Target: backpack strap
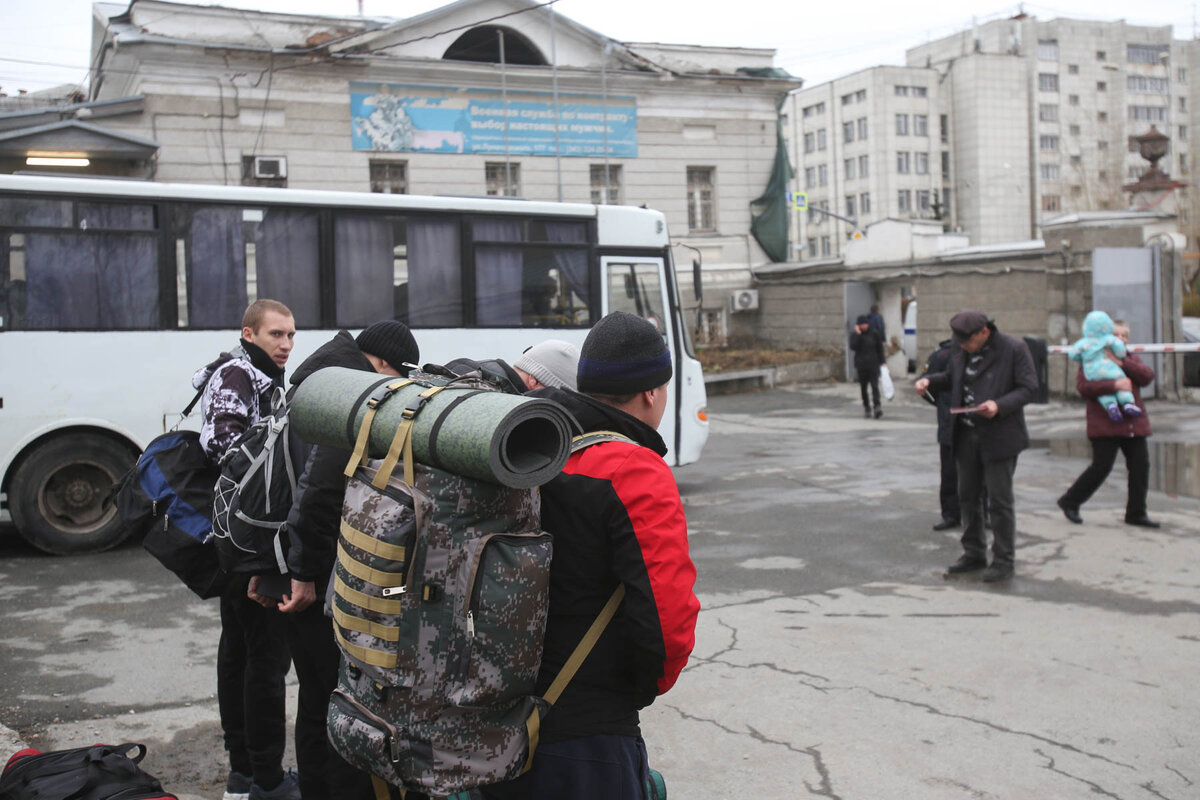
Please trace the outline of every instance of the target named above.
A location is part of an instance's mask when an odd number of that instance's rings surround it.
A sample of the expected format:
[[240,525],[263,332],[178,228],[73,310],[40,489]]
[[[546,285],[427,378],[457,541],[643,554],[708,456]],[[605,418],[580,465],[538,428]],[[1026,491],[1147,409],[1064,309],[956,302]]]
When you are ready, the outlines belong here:
[[386,402],[396,391],[415,382],[407,379],[399,381],[389,382],[378,385],[373,389],[367,401],[368,407],[361,424],[355,446],[344,473],[345,477],[352,477],[357,469],[366,460],[366,452],[372,423],[379,407]]
[[405,482],[409,485],[413,485],[415,478],[412,449],[412,430],[416,416],[429,400],[446,387],[445,385],[434,385],[419,394],[407,403],[387,454],[371,483],[374,487],[381,490],[385,488],[403,452]]
[[600,430],[586,433],[573,437],[569,453],[573,454],[593,445],[608,442],[619,441],[633,444],[637,444],[634,440],[622,434],[612,431]]
[[[624,598],[626,591],[625,585],[621,582],[614,591],[559,672],[543,697],[548,704],[553,706],[586,659],[611,621]],[[529,748],[522,774],[530,769],[540,734],[540,714],[536,707],[526,721]],[[626,439],[618,434],[612,434],[620,439]]]

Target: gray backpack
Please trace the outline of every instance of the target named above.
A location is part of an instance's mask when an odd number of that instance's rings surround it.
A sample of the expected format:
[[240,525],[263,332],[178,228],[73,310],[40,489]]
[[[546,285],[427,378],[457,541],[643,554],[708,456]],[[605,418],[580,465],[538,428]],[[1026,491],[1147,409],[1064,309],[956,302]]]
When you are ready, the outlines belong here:
[[[409,450],[402,459],[403,474],[397,474],[398,458],[365,462],[361,453],[352,455],[340,529],[332,606],[335,635],[344,656],[328,712],[328,734],[335,748],[349,763],[392,786],[440,797],[513,778],[530,767],[541,721],[622,602],[624,587],[619,587],[545,697],[534,695],[546,627],[552,536],[541,530],[539,490],[510,488],[413,462]],[[369,428],[374,414],[367,414],[361,426]]]

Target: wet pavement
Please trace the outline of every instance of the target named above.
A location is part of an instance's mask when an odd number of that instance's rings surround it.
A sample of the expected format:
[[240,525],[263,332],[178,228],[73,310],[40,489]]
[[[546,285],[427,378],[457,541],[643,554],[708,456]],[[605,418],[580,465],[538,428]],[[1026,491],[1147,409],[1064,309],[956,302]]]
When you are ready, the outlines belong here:
[[1018,523],[1017,577],[1005,586],[984,585],[974,576],[947,580],[942,571],[959,553],[958,530],[936,533],[938,468],[933,408],[907,393],[887,405],[882,421],[862,420],[856,387],[829,384],[718,398],[711,404],[713,436],[701,462],[677,471],[686,499],[703,608],[694,656],[677,687],[643,716],[653,764],[663,770],[676,796],[883,798],[1200,798],[1200,693],[1195,678],[1200,651],[1200,504],[1195,498],[1195,443],[1200,440],[1200,407],[1151,403],[1160,482],[1177,496],[1151,491],[1149,512],[1164,525],[1157,532],[1124,525],[1124,464],[1083,509],[1084,525],[1067,523],[1054,501],[1089,462],[1081,404],[1059,403],[1029,408],[1030,432],[1046,445],[1021,454],[1015,478]]
[[[1124,526],[1124,463],[1082,510],[1085,525],[1069,524],[1053,502],[1088,463],[1082,404],[1058,402],[1029,408],[1030,430],[1039,445],[1022,454],[1017,470],[1017,577],[1005,586],[984,585],[974,576],[947,580],[942,571],[959,553],[957,529],[937,534],[937,454],[933,408],[903,391],[878,421],[862,419],[855,384],[810,384],[711,399],[712,435],[702,461],[675,471],[685,498],[702,607],[695,654],[675,688],[642,715],[653,766],[665,773],[671,797],[834,798],[1179,798],[1200,798],[1200,686],[1200,506],[1196,451],[1200,441],[1200,406],[1151,402],[1156,483],[1148,504],[1160,531]],[[0,722],[41,748],[131,739],[150,745],[145,766],[176,793],[218,800],[224,773],[212,675],[218,627],[215,604],[195,601],[136,546],[85,558],[47,558],[0,533]]]

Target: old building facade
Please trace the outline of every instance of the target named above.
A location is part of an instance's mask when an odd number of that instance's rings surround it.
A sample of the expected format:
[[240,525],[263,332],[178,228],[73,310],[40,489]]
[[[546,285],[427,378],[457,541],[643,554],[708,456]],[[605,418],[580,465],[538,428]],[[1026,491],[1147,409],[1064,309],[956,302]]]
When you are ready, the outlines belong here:
[[49,111],[32,126],[0,118],[0,148],[8,125],[15,158],[47,135],[46,124],[58,125],[74,151],[121,150],[119,159],[95,160],[86,171],[175,182],[444,195],[507,195],[538,200],[646,205],[666,214],[685,296],[691,298],[692,260],[701,262],[706,310],[712,331],[724,330],[731,288],[749,286],[751,267],[771,260],[751,231],[752,203],[767,187],[777,154],[777,102],[801,82],[773,68],[773,50],[617,42],[531,0],[475,0],[455,3],[409,19],[320,17],[137,0],[128,5],[96,3],[89,96],[81,102]]

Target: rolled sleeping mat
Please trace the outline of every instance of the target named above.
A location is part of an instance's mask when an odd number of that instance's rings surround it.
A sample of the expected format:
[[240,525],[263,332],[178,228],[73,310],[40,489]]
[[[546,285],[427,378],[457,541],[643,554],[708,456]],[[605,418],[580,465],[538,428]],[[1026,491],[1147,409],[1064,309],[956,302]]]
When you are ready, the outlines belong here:
[[[451,472],[514,488],[530,488],[547,482],[558,474],[566,463],[577,423],[565,408],[550,400],[449,385],[423,402],[420,394],[447,381],[437,378],[403,386],[378,405],[366,452],[370,458],[384,458],[408,407],[419,407],[413,421],[412,444],[414,461]],[[379,389],[406,379],[340,367],[326,367],[307,377],[297,388],[291,402],[290,419],[298,434],[311,443],[353,450],[372,395]]]

